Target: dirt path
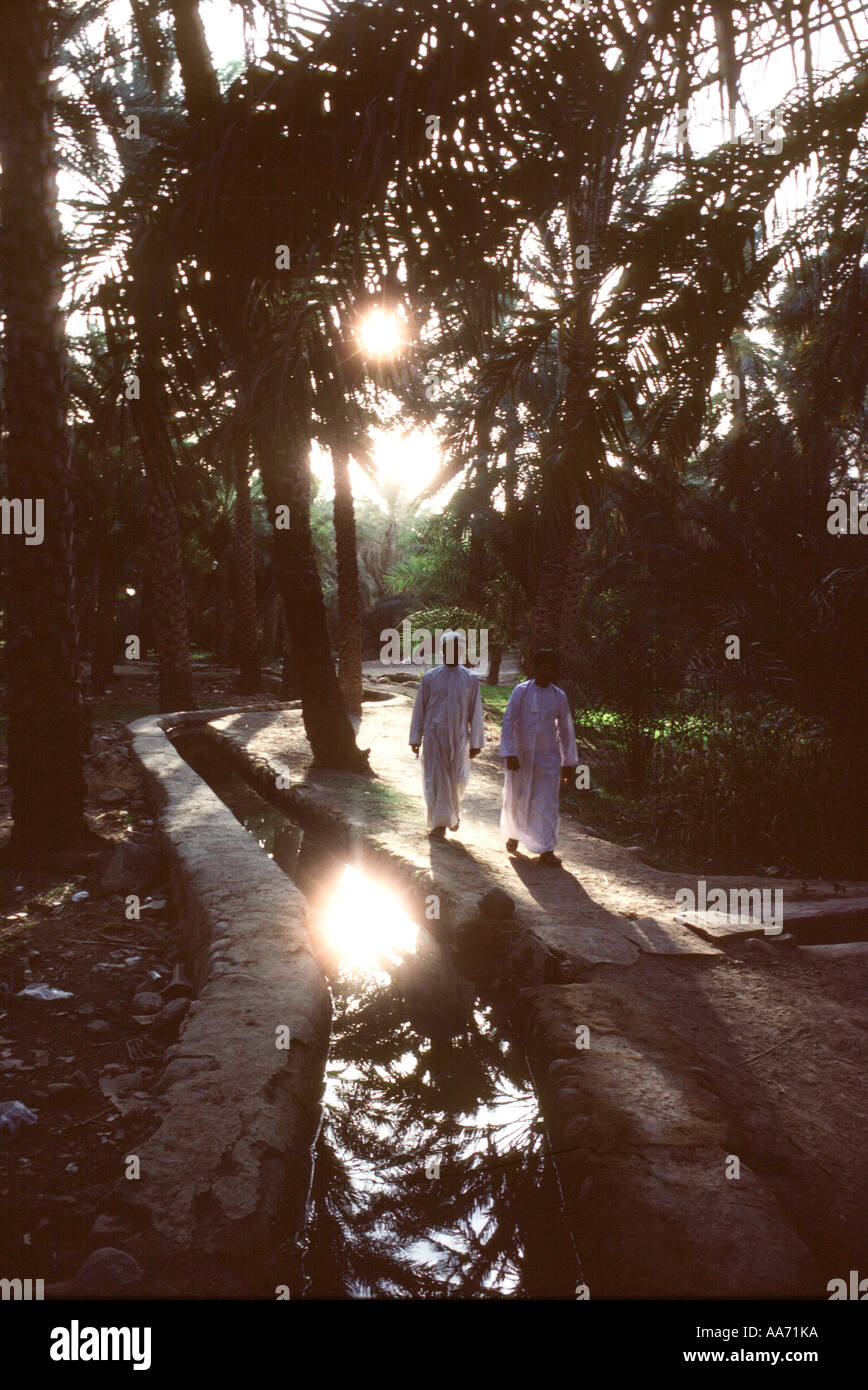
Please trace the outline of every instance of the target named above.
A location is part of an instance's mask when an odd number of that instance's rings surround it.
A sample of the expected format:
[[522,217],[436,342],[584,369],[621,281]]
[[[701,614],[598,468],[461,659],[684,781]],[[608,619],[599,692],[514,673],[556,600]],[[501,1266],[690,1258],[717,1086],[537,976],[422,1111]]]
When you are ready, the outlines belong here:
[[[341,772],[309,769],[309,750],[297,713],[236,715],[214,722],[217,728],[276,773],[285,772],[311,807],[340,808],[343,819],[388,853],[408,861],[458,898],[468,894],[475,904],[479,894],[495,884],[510,893],[528,928],[543,944],[572,961],[576,967],[633,962],[642,954],[716,955],[716,948],[675,919],[675,893],[692,883],[684,874],[666,873],[644,864],[635,853],[585,832],[569,814],[562,814],[558,851],[564,862],[559,870],[541,866],[529,855],[514,860],[506,854],[499,824],[503,779],[497,748],[500,727],[492,720],[486,719],[486,751],[473,762],[458,833],[443,842],[429,841],[425,827],[420,768],[407,743],[411,696],[400,696],[389,702],[366,705],[358,737],[360,746],[369,747],[376,778],[368,781]],[[817,900],[795,880],[708,876],[708,887],[775,887],[783,892],[785,904]],[[850,884],[851,894],[868,894],[868,884]]]

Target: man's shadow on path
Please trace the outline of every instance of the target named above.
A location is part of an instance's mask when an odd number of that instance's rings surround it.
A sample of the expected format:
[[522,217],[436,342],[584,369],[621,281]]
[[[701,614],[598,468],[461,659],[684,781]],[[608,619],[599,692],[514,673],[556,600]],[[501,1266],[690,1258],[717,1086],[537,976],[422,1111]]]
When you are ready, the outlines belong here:
[[461,861],[463,867],[473,867],[478,875],[481,895],[493,886],[509,891],[511,874],[515,874],[541,909],[551,918],[568,923],[572,918],[578,926],[579,916],[593,913],[593,926],[599,929],[612,928],[622,935],[629,935],[633,922],[611,911],[589,895],[576,877],[562,866],[556,867],[540,865],[535,860],[520,856],[504,856],[502,871],[493,871],[487,862],[478,859],[461,840],[429,840],[429,856],[434,879],[449,887],[450,870],[454,870],[457,860]]
[[[582,910],[592,910],[594,915],[592,925],[596,928],[616,928],[620,934],[647,954],[666,956],[695,954],[698,959],[712,959],[703,952],[690,953],[687,929],[682,933],[674,931],[674,920],[671,928],[653,915],[631,916],[609,909],[598,899],[590,896],[575,876],[564,867],[547,867],[523,856],[515,856],[511,861],[514,870],[529,892],[549,916],[562,919]],[[680,939],[683,944],[682,949],[677,945]]]
[[433,879],[448,889],[450,885],[450,878],[454,875],[457,864],[464,868],[473,868],[477,877],[480,897],[492,888],[504,886],[500,876],[492,871],[486,861],[479,859],[460,839],[450,838],[446,840],[429,839],[429,857]]
[[479,874],[487,879],[491,879],[491,874],[485,863],[477,858],[460,839],[450,837],[444,840],[429,838],[428,843],[432,872],[439,873],[442,878],[448,879],[450,867],[454,868],[457,859],[463,860],[465,864],[474,866]]
[[540,865],[534,860],[521,856],[511,856],[509,860],[510,869],[521,881],[528,892],[549,917],[562,920],[574,916],[577,923],[580,914],[593,910],[595,927],[616,927],[621,934],[632,925],[629,920],[605,907],[585,890],[578,879],[563,866]]

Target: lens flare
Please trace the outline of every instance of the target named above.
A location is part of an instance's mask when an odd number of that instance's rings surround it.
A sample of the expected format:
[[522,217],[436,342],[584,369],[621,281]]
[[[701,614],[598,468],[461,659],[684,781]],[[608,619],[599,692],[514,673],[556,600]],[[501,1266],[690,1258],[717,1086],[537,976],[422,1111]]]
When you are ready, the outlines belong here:
[[376,971],[386,966],[398,964],[403,958],[416,952],[418,928],[396,899],[376,882],[347,864],[334,889],[318,914],[318,927],[327,948],[338,956],[341,965],[353,969]]
[[367,314],[360,324],[358,335],[364,351],[371,357],[385,357],[393,355],[399,348],[403,338],[401,322],[395,314],[378,309]]

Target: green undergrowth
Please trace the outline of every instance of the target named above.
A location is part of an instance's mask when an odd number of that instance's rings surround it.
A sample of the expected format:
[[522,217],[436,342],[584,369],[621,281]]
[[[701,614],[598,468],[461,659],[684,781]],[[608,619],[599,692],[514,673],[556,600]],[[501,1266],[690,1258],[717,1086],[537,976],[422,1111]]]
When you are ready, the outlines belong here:
[[644,722],[606,710],[578,711],[576,721],[581,760],[590,768],[590,791],[567,791],[564,801],[589,827],[623,843],[641,843],[657,866],[676,869],[690,867],[716,873],[769,873],[820,878],[863,877],[866,871],[865,841],[858,827],[864,825],[868,796],[855,766],[834,745],[823,723],[782,706],[771,704],[740,709],[709,703],[707,707]]
[[502,722],[508,700],[513,687],[500,685],[495,686],[482,684],[481,689],[482,699],[485,712],[498,721]]
[[[641,844],[653,866],[672,871],[763,874],[825,879],[866,877],[868,865],[862,830],[868,811],[868,790],[856,767],[833,743],[823,722],[771,701],[741,708],[698,698],[688,710],[676,708],[659,717],[643,719],[609,707],[580,708],[574,711],[580,763],[589,766],[590,789],[562,789],[561,808],[607,840],[627,845]],[[485,711],[500,724],[512,686],[482,686]]]

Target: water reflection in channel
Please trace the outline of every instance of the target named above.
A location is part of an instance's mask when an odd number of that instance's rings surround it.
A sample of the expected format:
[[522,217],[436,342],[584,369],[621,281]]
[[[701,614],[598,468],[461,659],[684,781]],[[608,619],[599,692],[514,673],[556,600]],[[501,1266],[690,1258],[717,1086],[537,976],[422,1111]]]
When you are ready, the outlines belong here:
[[305,1298],[411,1297],[573,1297],[580,1273],[524,1052],[508,1039],[432,935],[410,918],[392,893],[368,876],[338,861],[326,846],[288,822],[283,812],[261,799],[196,736],[178,739],[179,750],[310,899],[312,935],[329,976],[334,1002],[333,1031],[304,1246]]

